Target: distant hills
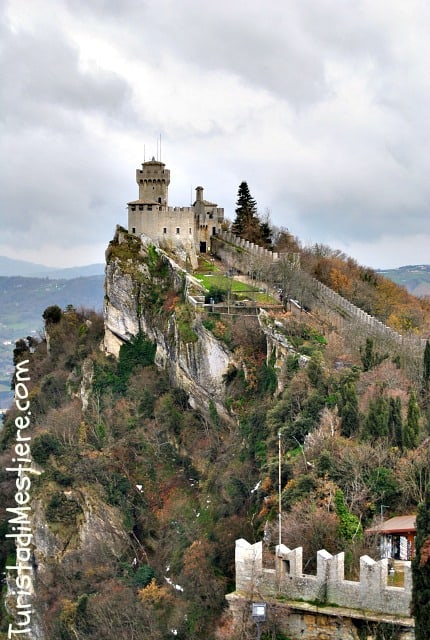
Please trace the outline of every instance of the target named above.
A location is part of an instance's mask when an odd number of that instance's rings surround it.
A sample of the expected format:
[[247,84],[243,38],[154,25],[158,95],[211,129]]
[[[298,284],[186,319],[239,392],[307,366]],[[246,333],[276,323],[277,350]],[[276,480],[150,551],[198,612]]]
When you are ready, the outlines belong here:
[[90,276],[103,275],[105,264],[101,263],[83,266],[66,268],[57,268],[47,267],[43,265],[25,261],[12,259],[4,256],[0,256],[0,276],[11,276],[34,277],[39,278],[44,277],[58,279],[70,279]]
[[70,304],[77,308],[82,307],[101,311],[103,307],[104,289],[104,264],[64,269],[52,269],[45,266],[7,258],[0,256],[0,409],[5,408],[11,400],[10,381],[13,369],[12,360],[12,353],[15,341],[19,338],[38,334],[43,328],[42,315],[47,306],[55,305],[64,308]]
[[396,283],[396,284],[404,286],[411,294],[417,297],[430,296],[430,265],[408,265],[396,269],[384,270],[378,270],[377,272]]

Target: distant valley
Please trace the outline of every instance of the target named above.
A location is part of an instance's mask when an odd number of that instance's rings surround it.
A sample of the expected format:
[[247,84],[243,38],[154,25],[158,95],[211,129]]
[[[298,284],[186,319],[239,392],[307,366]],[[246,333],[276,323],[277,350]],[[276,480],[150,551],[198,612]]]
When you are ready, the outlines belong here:
[[[101,311],[103,306],[104,285],[103,265],[94,265],[63,270],[53,269],[44,277],[24,277],[15,273],[21,269],[23,273],[36,272],[40,265],[0,258],[0,409],[4,409],[11,400],[10,381],[13,369],[12,356],[15,341],[22,337],[33,335],[37,336],[43,327],[42,315],[47,306],[54,305],[64,308],[70,304],[76,307],[84,307]],[[51,277],[53,273],[64,273],[61,279]],[[99,274],[91,275],[81,275],[95,272]]]

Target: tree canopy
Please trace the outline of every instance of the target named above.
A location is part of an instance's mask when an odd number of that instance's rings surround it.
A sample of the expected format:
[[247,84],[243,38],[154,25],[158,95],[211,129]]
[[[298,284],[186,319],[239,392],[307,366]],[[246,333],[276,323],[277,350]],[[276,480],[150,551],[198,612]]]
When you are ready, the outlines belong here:
[[260,220],[257,209],[257,204],[255,200],[251,195],[247,182],[243,181],[239,186],[235,212],[236,216],[232,226],[233,233],[245,239],[265,247],[271,246],[271,236],[272,232],[269,224],[269,220]]

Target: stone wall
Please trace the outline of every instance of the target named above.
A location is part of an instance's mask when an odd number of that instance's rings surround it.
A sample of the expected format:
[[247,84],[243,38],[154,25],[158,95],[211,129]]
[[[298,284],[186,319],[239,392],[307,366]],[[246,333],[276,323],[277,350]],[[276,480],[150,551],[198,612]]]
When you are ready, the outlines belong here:
[[281,633],[292,639],[309,640],[374,640],[378,637],[389,637],[395,640],[414,640],[414,620],[410,615],[409,606],[411,594],[411,574],[410,563],[405,563],[405,584],[403,588],[387,586],[387,560],[375,562],[366,555],[360,559],[360,581],[348,581],[344,579],[343,553],[333,556],[325,550],[318,552],[316,576],[303,573],[301,548],[291,550],[282,544],[276,548],[275,569],[264,568],[262,542],[251,544],[240,538],[236,543],[235,559],[236,569],[236,591],[227,595],[228,609],[222,621],[223,632],[217,633],[217,640],[225,640],[235,637],[254,637],[255,627],[251,614],[252,602],[266,602],[266,620],[262,625],[262,630],[271,637]]
[[276,569],[267,569],[263,567],[262,556],[262,543],[249,544],[245,539],[236,540],[235,562],[236,566],[236,591],[248,594],[257,594],[261,597],[282,594],[289,600],[302,600],[312,602],[330,603],[342,607],[367,610],[383,614],[409,617],[412,585],[412,579],[410,562],[405,562],[405,580],[404,587],[391,587],[387,585],[388,569],[388,559],[375,561],[368,556],[361,556],[360,561],[360,581],[344,580],[344,553],[333,556],[323,549],[317,553],[317,576],[303,574],[302,561],[302,547],[290,551],[284,544],[276,547]]
[[[288,258],[289,264],[295,268],[290,273],[294,275],[289,283],[290,290],[289,295],[299,299],[305,297],[304,305],[313,309],[321,305],[327,311],[331,312],[334,323],[341,326],[353,324],[357,325],[365,335],[371,336],[393,347],[402,347],[418,358],[422,357],[422,353],[425,347],[425,340],[412,335],[405,336],[400,334],[352,303],[319,281],[300,269],[298,256],[291,254]],[[270,269],[271,265],[275,265],[286,255],[269,251],[259,246],[242,239],[230,232],[220,232],[213,241],[214,251],[224,262],[247,274],[252,269],[259,271],[264,278]]]
[[[392,620],[370,616],[365,612],[356,611],[354,616],[348,615],[348,611],[335,607],[320,607],[302,602],[285,602],[267,599],[266,604],[267,617],[265,622],[261,624],[261,630],[268,638],[285,637],[294,640],[372,640],[378,638],[389,638],[393,640],[414,640],[413,620],[409,619],[400,619]],[[251,617],[252,601],[236,592],[227,595],[228,609],[222,620],[222,627],[216,634],[217,640],[228,640],[242,638],[256,638],[256,626]]]

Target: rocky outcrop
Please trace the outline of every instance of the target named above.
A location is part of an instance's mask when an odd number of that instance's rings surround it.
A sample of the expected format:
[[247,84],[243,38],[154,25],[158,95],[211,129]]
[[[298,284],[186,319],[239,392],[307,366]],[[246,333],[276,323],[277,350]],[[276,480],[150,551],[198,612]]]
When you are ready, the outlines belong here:
[[[118,356],[121,345],[140,332],[145,333],[156,345],[156,364],[161,368],[168,369],[172,384],[179,386],[187,392],[191,406],[206,411],[211,401],[215,404],[217,411],[225,417],[231,419],[224,407],[225,386],[224,377],[233,358],[231,351],[204,328],[194,311],[187,320],[188,336],[182,336],[181,325],[183,320],[179,318],[174,305],[166,310],[166,304],[155,312],[153,307],[147,303],[147,293],[154,290],[154,276],[144,261],[150,259],[147,248],[142,244],[138,259],[124,259],[113,252],[107,260],[105,288],[106,293],[104,313],[105,331],[104,349],[107,353]],[[158,248],[152,247],[152,251],[156,251],[165,265],[163,282],[156,278],[156,286],[163,290],[164,297],[173,297],[176,293],[176,303],[184,280],[184,271]],[[116,237],[119,245],[124,245],[125,241],[120,234]]]

